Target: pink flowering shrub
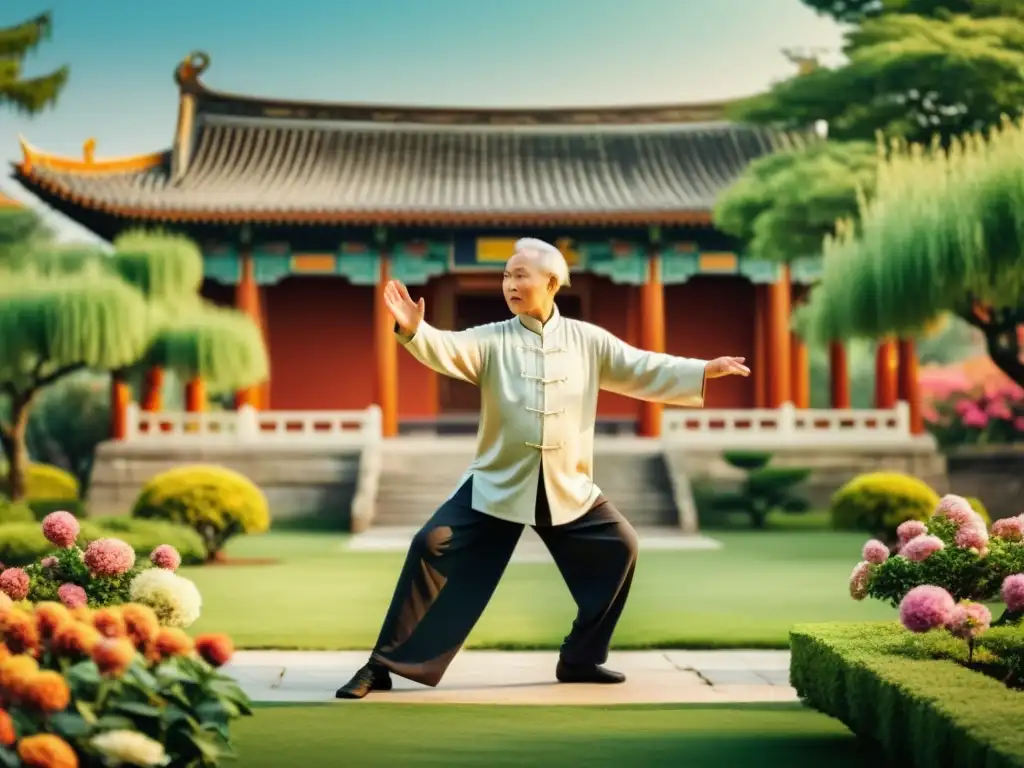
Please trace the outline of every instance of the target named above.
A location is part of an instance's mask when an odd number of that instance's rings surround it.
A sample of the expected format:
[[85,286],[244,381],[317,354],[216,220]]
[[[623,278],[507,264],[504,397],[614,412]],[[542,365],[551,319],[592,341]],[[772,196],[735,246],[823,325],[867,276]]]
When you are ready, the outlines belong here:
[[901,601],[899,608],[900,622],[909,630],[916,633],[927,632],[946,625],[950,621],[955,605],[953,597],[945,590],[939,587],[930,585],[921,585],[910,590]]
[[924,411],[927,427],[942,445],[975,444],[1001,444],[1024,442],[1024,390],[1012,383],[989,383],[983,386],[973,386],[965,379],[959,386],[947,387],[924,387],[927,406]]
[[[990,625],[1017,624],[1024,615],[1024,516],[998,521],[989,530],[983,519],[963,497],[948,495],[939,501],[932,516],[923,523],[915,520],[905,522],[896,530],[900,546],[895,554],[885,557],[876,540],[867,542],[862,551],[862,560],[850,576],[850,594],[855,599],[873,598],[899,607],[905,626],[916,632],[928,631],[925,616],[935,616],[939,602],[952,612],[952,605],[961,604],[965,612],[955,611],[950,630],[955,636],[970,639]],[[978,604],[1001,599],[1006,608],[995,623]],[[951,603],[937,597],[940,592],[949,596]]]
[[[174,571],[182,564],[182,556],[174,546],[163,544],[153,549],[150,559],[140,560],[131,544],[115,536],[95,539],[83,546],[78,543],[82,533],[80,523],[68,512],[55,512],[46,516],[41,524],[43,535],[55,548],[24,568],[0,568],[0,594],[13,601],[59,602],[69,608],[110,606],[139,601],[131,596],[132,582],[145,571]],[[196,590],[190,581],[174,575],[177,580]],[[201,553],[201,546],[197,540],[197,552]],[[190,553],[190,557],[195,561],[196,553]]]

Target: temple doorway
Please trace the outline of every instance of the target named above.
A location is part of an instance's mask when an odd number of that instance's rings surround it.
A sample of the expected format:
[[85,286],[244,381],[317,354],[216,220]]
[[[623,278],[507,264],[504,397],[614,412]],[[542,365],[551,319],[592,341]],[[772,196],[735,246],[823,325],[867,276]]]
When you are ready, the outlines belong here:
[[[509,311],[502,298],[491,293],[465,293],[454,296],[454,330],[463,330],[480,325],[506,320],[509,316]],[[439,405],[442,413],[454,415],[479,413],[480,395],[478,387],[447,377],[441,377],[439,392]],[[563,294],[558,297],[558,309],[564,316],[576,319],[583,319],[582,301],[579,295]]]

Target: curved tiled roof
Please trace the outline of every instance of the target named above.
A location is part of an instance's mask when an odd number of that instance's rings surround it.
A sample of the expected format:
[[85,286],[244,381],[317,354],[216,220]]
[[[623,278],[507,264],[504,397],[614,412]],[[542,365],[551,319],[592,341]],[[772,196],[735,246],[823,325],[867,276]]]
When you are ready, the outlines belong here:
[[82,173],[33,163],[30,181],[55,195],[108,212],[147,212],[146,217],[175,220],[250,219],[285,222],[298,216],[313,221],[420,223],[457,219],[483,222],[556,221],[663,223],[705,220],[718,194],[736,179],[751,160],[792,143],[793,138],[765,130],[720,123],[623,129],[486,128],[464,129],[349,124],[273,123],[235,118],[208,118],[203,122],[188,170],[178,181],[171,181],[169,156],[160,164],[135,170]]
[[210,61],[204,54],[193,54],[176,69],[176,77],[184,99],[193,99],[195,133],[183,160],[171,152],[101,161],[94,157],[95,141],[86,142],[83,160],[57,158],[23,144],[25,158],[14,174],[27,187],[69,206],[138,220],[384,224],[631,224],[635,225],[708,223],[715,198],[755,159],[803,140],[796,135],[722,122],[723,104],[577,109],[476,110],[281,101],[233,95],[207,89],[198,78]]

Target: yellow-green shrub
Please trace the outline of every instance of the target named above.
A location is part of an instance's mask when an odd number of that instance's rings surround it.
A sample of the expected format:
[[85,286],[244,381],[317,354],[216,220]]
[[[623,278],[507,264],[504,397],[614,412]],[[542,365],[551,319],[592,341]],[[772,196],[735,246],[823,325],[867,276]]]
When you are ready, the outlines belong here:
[[216,556],[230,537],[242,533],[263,533],[270,527],[270,515],[267,500],[262,491],[244,475],[222,467],[207,465],[189,465],[175,468],[154,477],[145,485],[132,511],[133,517],[161,519],[192,526],[203,538],[208,558]]
[[939,495],[924,482],[912,476],[896,472],[874,472],[859,475],[838,490],[831,499],[830,512],[833,527],[837,529],[865,531],[885,540],[892,541],[896,539],[896,528],[906,520],[925,521],[932,515],[939,501]]
[[[28,467],[25,480],[26,490],[26,499],[31,500],[73,500],[78,499],[80,490],[78,481],[73,475],[58,467],[45,464],[32,463]],[[8,465],[0,460],[0,495],[10,496],[10,491],[8,487]]]

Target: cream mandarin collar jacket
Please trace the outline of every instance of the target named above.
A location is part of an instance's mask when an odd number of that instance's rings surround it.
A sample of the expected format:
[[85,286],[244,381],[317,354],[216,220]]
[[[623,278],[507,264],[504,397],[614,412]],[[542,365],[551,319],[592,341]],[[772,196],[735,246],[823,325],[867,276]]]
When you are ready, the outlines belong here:
[[442,331],[422,322],[413,337],[398,334],[399,341],[416,359],[439,373],[476,385],[481,389],[481,415],[476,456],[458,487],[472,476],[473,509],[510,522],[532,525],[535,521],[535,506],[541,466],[554,525],[568,524],[586,513],[601,493],[593,478],[593,452],[598,391],[605,390],[639,399],[684,406],[703,406],[705,361],[643,351],[629,345],[596,325],[562,317],[557,308],[545,323],[523,316],[458,332]]

